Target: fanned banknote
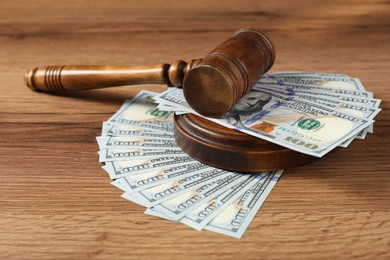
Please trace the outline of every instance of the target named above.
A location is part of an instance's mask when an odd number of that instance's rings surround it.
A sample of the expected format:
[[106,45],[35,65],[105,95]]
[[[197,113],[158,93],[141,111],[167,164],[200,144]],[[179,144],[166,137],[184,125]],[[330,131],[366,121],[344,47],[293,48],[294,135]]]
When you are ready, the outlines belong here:
[[260,79],[259,82],[260,84],[264,83],[268,84],[281,85],[287,85],[297,87],[318,87],[324,89],[332,88],[348,90],[366,91],[359,79],[350,77],[345,75],[344,76],[340,75],[322,75],[316,74],[286,75],[268,74],[268,76]]
[[[265,180],[270,172],[249,174],[226,171],[222,169],[218,169],[199,162],[186,155],[176,144],[172,129],[172,113],[159,109],[155,103],[149,101],[158,93],[148,92],[142,92],[130,101],[126,101],[120,110],[106,122],[103,123],[102,134],[96,138],[100,147],[99,156],[99,161],[104,163],[103,169],[107,172],[112,180],[111,184],[123,191],[122,197],[148,208],[145,213],[185,224],[198,230],[205,228],[208,224],[261,179]],[[181,109],[177,109],[178,114]]]
[[141,91],[135,98],[131,100],[127,100],[122,106],[107,122],[111,124],[115,123],[117,124],[134,127],[151,131],[159,131],[166,132],[171,134],[173,130],[172,112],[165,111],[158,109],[154,103],[153,98],[156,93],[146,91]]

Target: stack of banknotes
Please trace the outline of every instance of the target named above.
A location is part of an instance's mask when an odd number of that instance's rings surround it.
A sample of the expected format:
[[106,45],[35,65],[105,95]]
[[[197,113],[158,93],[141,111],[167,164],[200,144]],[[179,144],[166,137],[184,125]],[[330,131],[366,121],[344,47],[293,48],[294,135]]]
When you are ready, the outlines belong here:
[[253,173],[237,173],[211,167],[195,160],[188,156],[177,146],[173,134],[173,113],[158,109],[154,101],[157,93],[142,91],[132,100],[128,100],[108,121],[103,123],[102,135],[97,137],[99,148],[99,160],[105,164],[103,168],[109,175],[112,180],[111,184],[124,191],[122,197],[126,199],[146,207],[145,213],[166,219],[183,223],[197,230],[205,229],[237,238],[241,237],[281,175],[283,171],[277,171]]
[[[97,138],[100,149],[99,153],[100,161],[104,163],[103,169],[107,172],[112,180],[112,184],[123,191],[123,198],[147,207],[145,213],[185,224],[197,230],[205,229],[238,238],[242,236],[257,212],[282,174],[283,170],[267,172],[249,173],[237,173],[211,167],[193,159],[181,151],[174,140],[172,114],[196,113],[187,103],[181,89],[170,88],[163,93],[157,93],[142,91],[132,100],[126,101],[123,105],[108,121],[103,123],[102,135]],[[364,139],[367,134],[373,132],[373,119],[379,112],[380,100],[374,99],[372,93],[366,91],[358,79],[339,74],[298,72],[282,72],[264,75],[248,94],[243,97],[228,113],[217,118],[206,118],[216,123],[312,156],[321,157],[336,147],[347,147],[355,138]]]

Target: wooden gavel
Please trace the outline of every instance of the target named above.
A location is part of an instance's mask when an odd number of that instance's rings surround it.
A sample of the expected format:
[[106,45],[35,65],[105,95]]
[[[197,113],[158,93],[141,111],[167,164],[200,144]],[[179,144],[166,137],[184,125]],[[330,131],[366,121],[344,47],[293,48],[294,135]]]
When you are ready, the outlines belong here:
[[205,116],[219,116],[228,112],[241,97],[246,94],[265,72],[271,68],[274,62],[275,56],[274,46],[269,36],[259,29],[251,28],[245,28],[239,30],[231,37],[218,46],[203,59],[194,59],[187,63],[179,59],[169,64],[163,64],[148,66],[86,66],[82,65],[68,66],[52,66],[30,69],[25,76],[25,82],[28,87],[35,91],[51,92],[69,90],[83,90],[117,86],[141,84],[166,84],[170,86],[182,87],[187,102],[197,112]]

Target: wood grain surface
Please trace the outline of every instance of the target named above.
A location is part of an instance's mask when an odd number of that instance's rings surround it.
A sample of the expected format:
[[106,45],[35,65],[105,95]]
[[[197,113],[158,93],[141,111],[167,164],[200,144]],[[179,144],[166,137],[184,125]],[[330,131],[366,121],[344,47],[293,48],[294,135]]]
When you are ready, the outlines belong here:
[[[290,1],[156,1],[80,1],[76,0],[60,1],[43,0],[29,1],[1,0],[0,5],[0,241],[0,259],[286,259],[389,259],[390,167],[389,159],[390,133],[390,5],[388,0],[356,1],[312,1],[308,0]],[[163,92],[165,86],[153,85],[94,90],[58,95],[31,92],[23,83],[23,75],[30,67],[63,64],[109,65],[146,65],[202,57],[238,29],[247,26],[257,26],[267,31],[276,43],[276,60],[272,71],[294,70],[343,73],[360,78],[367,89],[383,100],[381,113],[376,118],[374,133],[363,140],[356,140],[347,149],[338,149],[318,161],[286,172],[274,189],[242,238],[238,240],[208,231],[197,232],[186,226],[143,214],[144,208],[119,197],[121,192],[109,184],[109,179],[98,162],[96,136],[100,134],[102,121],[107,120],[120,106],[126,98],[130,98],[143,89]]]

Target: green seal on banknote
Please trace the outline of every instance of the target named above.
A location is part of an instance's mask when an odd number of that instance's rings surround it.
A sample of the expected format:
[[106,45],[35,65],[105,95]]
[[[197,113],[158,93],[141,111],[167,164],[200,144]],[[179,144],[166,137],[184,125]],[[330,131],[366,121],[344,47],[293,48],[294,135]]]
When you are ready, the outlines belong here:
[[304,119],[300,121],[299,120],[298,127],[305,130],[314,130],[319,128],[321,124],[320,121],[319,121],[315,119]]

